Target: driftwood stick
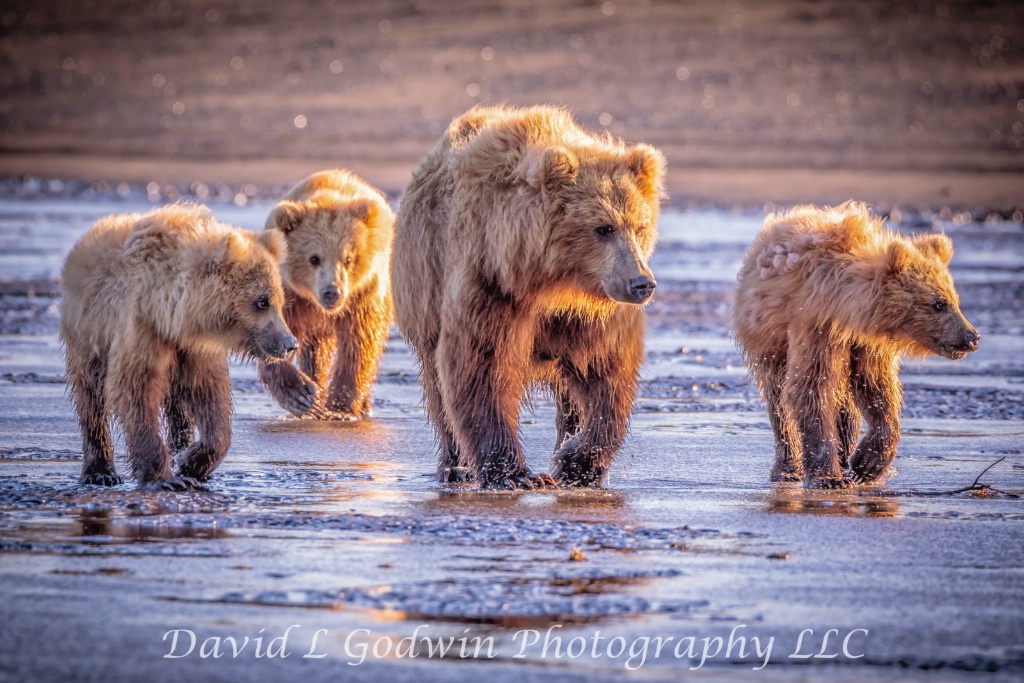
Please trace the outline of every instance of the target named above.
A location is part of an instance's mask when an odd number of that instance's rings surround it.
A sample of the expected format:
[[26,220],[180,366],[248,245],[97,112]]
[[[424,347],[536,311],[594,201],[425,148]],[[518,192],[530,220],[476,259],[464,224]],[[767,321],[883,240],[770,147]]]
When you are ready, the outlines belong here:
[[907,495],[914,496],[943,496],[954,495],[970,491],[987,491],[1003,495],[1012,498],[1020,498],[1018,494],[1009,493],[995,488],[987,484],[980,483],[981,478],[996,465],[1005,460],[1007,456],[1004,456],[991,463],[980,472],[972,484],[958,489],[946,491],[926,491],[910,490],[902,492],[896,491],[865,492],[860,495],[867,497],[894,497]]

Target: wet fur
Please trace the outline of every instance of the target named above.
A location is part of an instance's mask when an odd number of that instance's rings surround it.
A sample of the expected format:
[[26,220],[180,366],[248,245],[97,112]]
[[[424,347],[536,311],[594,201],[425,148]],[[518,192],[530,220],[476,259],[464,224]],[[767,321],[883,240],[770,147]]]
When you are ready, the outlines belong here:
[[[296,415],[325,418],[357,418],[371,414],[371,393],[393,315],[390,288],[389,264],[395,217],[383,195],[351,172],[335,169],[316,173],[295,186],[274,209],[267,221],[266,230],[283,235],[288,242],[289,256],[282,268],[286,292],[285,319],[301,345],[295,364],[284,361],[260,365],[260,377],[277,401]],[[318,295],[325,283],[341,291],[341,298],[331,306]],[[313,267],[309,261],[314,254],[323,260],[319,268]]]
[[[286,249],[282,239],[245,232],[215,221],[204,208],[177,204],[144,214],[123,214],[103,218],[74,245],[66,260],[62,275],[65,295],[61,306],[60,337],[65,350],[68,385],[83,435],[82,483],[112,485],[121,481],[115,470],[108,418],[113,416],[123,428],[129,464],[138,486],[182,487],[182,477],[205,480],[224,457],[231,441],[231,398],[226,355],[232,350],[250,355],[278,343],[287,332],[281,313],[284,297],[277,266]],[[251,309],[254,298],[267,295],[269,310],[258,313]],[[179,478],[172,473],[171,453],[178,453]],[[161,435],[161,413],[167,430],[167,441]]]
[[[953,254],[951,241],[945,235],[921,235],[912,240],[885,229],[863,204],[850,202],[835,208],[797,207],[788,212],[771,215],[748,251],[739,274],[733,318],[734,335],[767,405],[776,443],[775,480],[802,480],[817,487],[847,487],[855,481],[868,482],[881,478],[893,460],[899,438],[902,389],[898,376],[900,355],[961,357],[977,347],[977,334],[960,312],[958,296],[947,266]],[[862,417],[866,419],[868,432],[858,444]],[[942,312],[934,309],[940,300],[948,305]]]
[[[400,205],[392,267],[397,322],[420,360],[426,411],[438,434],[440,453],[438,476],[443,481],[475,479],[484,487],[527,487],[543,482],[527,468],[518,432],[520,406],[533,386],[551,389],[558,407],[553,473],[565,485],[601,486],[626,434],[644,353],[642,308],[609,298],[626,276],[644,272],[655,243],[663,169],[661,153],[645,145],[630,146],[582,131],[564,110],[548,107],[526,108],[481,107],[457,118],[417,169]],[[618,247],[606,248],[596,241],[595,225],[614,224]]]

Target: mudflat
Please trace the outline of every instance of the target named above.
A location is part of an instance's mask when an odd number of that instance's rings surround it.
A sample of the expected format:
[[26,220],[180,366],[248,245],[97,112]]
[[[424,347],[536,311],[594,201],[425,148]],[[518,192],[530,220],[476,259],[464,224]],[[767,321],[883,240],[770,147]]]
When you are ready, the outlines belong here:
[[336,2],[250,0],[229,5],[199,0],[150,3],[11,2],[0,15],[0,175],[189,184],[287,184],[327,166],[346,166],[393,193],[401,192],[413,167],[454,117],[477,103],[560,104],[569,107],[585,126],[661,147],[668,155],[672,199],[752,204],[859,199],[888,207],[1020,209],[1024,172],[1024,5],[1012,2],[975,3],[872,0],[857,2],[581,1]]
[[[147,207],[136,199],[0,201],[3,281],[0,311],[0,579],[5,618],[0,623],[0,680],[270,680],[298,676],[311,680],[445,680],[474,675],[496,680],[619,680],[628,672],[646,680],[973,680],[1018,680],[1023,669],[1024,597],[1021,586],[1024,473],[1024,374],[1020,338],[1024,328],[1024,232],[1018,222],[940,223],[958,249],[952,265],[966,315],[982,333],[981,350],[959,362],[936,359],[905,364],[906,406],[894,477],[876,486],[830,493],[768,482],[774,447],[768,420],[728,332],[734,276],[762,217],[759,212],[666,211],[652,266],[660,285],[648,312],[647,362],[630,436],[612,468],[610,487],[599,491],[492,493],[436,484],[434,436],[424,417],[414,359],[396,332],[389,339],[369,421],[344,424],[291,419],[259,385],[253,366],[233,365],[234,435],[229,454],[204,491],[160,494],[77,486],[82,451],[77,422],[65,395],[62,354],[55,335],[59,264],[70,245],[101,214]],[[554,444],[554,406],[541,394],[524,416],[522,431],[529,462],[537,471],[547,467]],[[251,228],[260,227],[272,203],[258,200],[239,208],[226,200],[211,206],[220,219]],[[909,232],[931,228],[893,225]]]

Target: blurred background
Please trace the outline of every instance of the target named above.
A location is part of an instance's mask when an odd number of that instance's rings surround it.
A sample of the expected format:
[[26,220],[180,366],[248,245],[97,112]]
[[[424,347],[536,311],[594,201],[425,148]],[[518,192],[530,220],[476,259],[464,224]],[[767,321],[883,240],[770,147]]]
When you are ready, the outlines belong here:
[[394,195],[401,192],[413,168],[454,116],[479,103],[556,103],[569,107],[584,126],[662,147],[670,162],[669,188],[672,200],[749,204],[803,200],[838,201],[854,196],[891,205],[984,206],[1011,214],[1024,200],[1024,2],[916,0],[534,0],[249,0],[235,3],[204,0],[6,0],[0,10],[0,175],[144,183],[157,194],[227,192],[241,202],[328,166],[348,166]]

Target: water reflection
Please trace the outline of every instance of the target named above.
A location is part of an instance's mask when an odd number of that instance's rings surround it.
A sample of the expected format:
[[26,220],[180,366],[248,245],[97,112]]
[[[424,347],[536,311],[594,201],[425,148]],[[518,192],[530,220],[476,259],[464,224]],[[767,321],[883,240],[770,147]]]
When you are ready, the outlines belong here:
[[833,491],[811,490],[792,485],[775,485],[769,493],[767,508],[769,512],[858,517],[899,517],[899,502],[894,498],[868,498],[851,491]]

